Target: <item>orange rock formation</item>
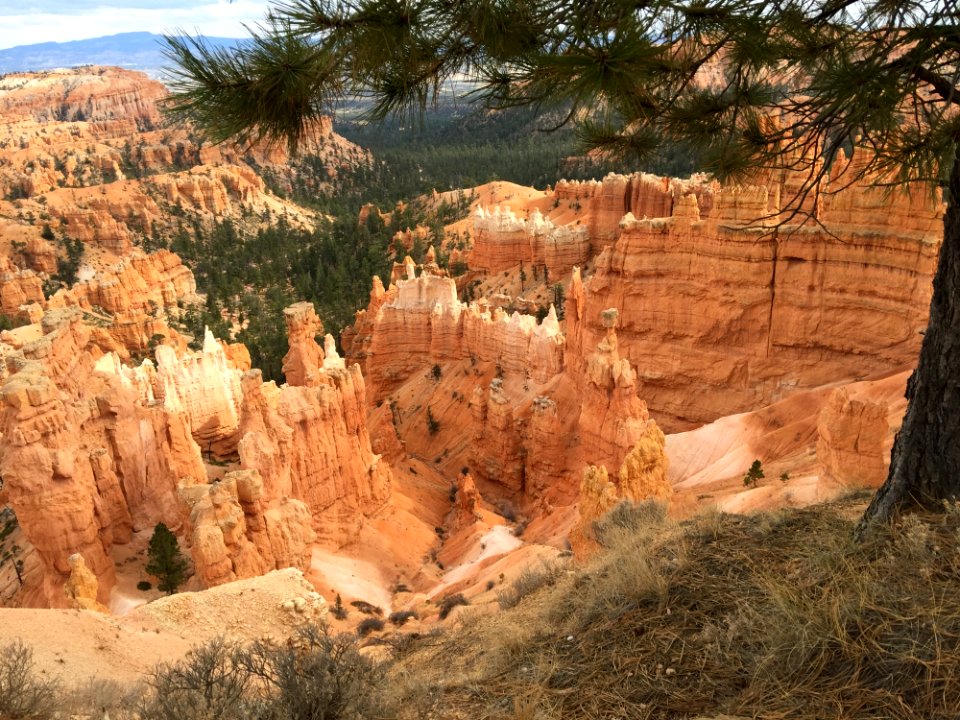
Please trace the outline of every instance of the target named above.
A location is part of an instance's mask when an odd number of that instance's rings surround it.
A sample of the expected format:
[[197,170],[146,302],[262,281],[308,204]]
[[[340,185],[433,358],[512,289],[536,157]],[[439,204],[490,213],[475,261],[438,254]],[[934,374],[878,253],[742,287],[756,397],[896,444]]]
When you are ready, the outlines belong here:
[[885,452],[885,443],[888,431],[888,409],[886,403],[851,397],[846,388],[839,388],[832,393],[820,414],[817,426],[818,438],[816,449],[821,481],[850,488],[879,487],[886,478],[888,459]]
[[[260,381],[259,371],[246,372],[232,364],[223,345],[208,334],[202,352],[177,352],[171,347],[158,347],[156,369],[150,360],[137,367],[125,367],[75,307],[47,312],[37,338],[5,349],[7,377],[0,391],[3,491],[43,566],[45,602],[54,607],[67,604],[62,589],[71,570],[70,555],[80,553],[99,582],[98,601],[104,604],[115,581],[110,549],[160,521],[186,536],[201,587],[293,565],[306,570],[315,538],[338,547],[356,537],[364,518],[380,509],[390,495],[391,470],[370,448],[363,377],[356,365],[347,370],[332,346],[326,357],[296,323],[291,323],[291,355],[321,359],[310,386],[277,386]],[[216,454],[237,451],[243,468],[210,485],[200,449]]]
[[[203,452],[220,457],[227,457],[236,453],[242,398],[239,368],[234,367],[228,359],[224,346],[207,330],[201,352],[178,354],[171,346],[156,347],[156,376],[150,380],[156,394],[170,411],[185,414],[189,419],[192,435]],[[147,365],[148,375],[151,368]]]
[[360,362],[371,387],[371,400],[376,403],[399,386],[417,370],[435,363],[469,358],[474,362],[490,362],[498,364],[503,372],[527,374],[541,384],[559,373],[563,366],[563,337],[554,311],[538,324],[532,316],[515,313],[509,316],[501,309],[488,310],[484,305],[462,303],[457,299],[455,280],[425,272],[416,277],[414,263],[408,258],[404,276],[385,292],[376,280],[369,307],[359,315],[354,331],[344,340],[348,359]]
[[[915,360],[939,241],[940,204],[923,195],[890,195],[863,183],[809,204],[823,227],[789,218],[793,176],[757,177],[752,185],[722,188],[702,177],[682,181],[639,174],[557,185],[554,191],[499,198],[480,194],[471,217],[473,247],[458,251],[471,267],[460,287],[438,267],[432,247],[420,269],[409,259],[395,266],[388,290],[375,278],[369,304],[343,338],[347,359],[338,355],[310,303],[298,303],[285,312],[289,349],[282,365],[288,384],[264,383],[244,349],[207,338],[196,353],[165,322],[196,289],[192,276],[173,253],[130,250],[176,208],[199,220],[289,209],[293,223],[310,220],[266,191],[263,179],[234,151],[196,146],[188,137],[153,129],[158,88],[141,76],[95,69],[0,81],[0,111],[17,116],[0,129],[1,191],[19,198],[0,205],[0,311],[38,322],[0,334],[0,473],[3,491],[42,567],[44,601],[52,605],[104,603],[116,579],[111,550],[161,520],[179,533],[191,552],[200,588],[292,565],[317,574],[316,541],[331,548],[374,541],[390,554],[395,519],[420,553],[395,565],[427,585],[443,568],[417,564],[424,553],[452,565],[485,544],[494,503],[533,521],[527,532],[560,545],[567,528],[578,556],[597,547],[592,523],[619,501],[689,499],[701,483],[730,480],[756,457],[788,476],[815,442],[821,479],[727,492],[725,507],[760,507],[766,498],[806,498],[819,486],[874,484],[882,477],[889,411],[880,401],[822,386],[899,370]],[[56,268],[56,247],[39,236],[41,212],[56,232],[83,239],[90,255],[75,286],[44,299],[42,279]],[[287,178],[285,153],[259,148],[252,159]],[[565,308],[548,308],[553,284],[569,275]],[[660,429],[683,429],[721,417],[721,421],[671,442]],[[45,124],[59,92],[69,121]],[[474,290],[477,279],[487,299],[463,304],[457,290]],[[155,363],[123,364],[157,343]],[[62,92],[72,79],[91,86],[83,97]],[[467,585],[465,565],[451,570],[450,583]],[[17,94],[20,81],[45,89],[41,95]],[[203,455],[234,462],[228,469],[204,465]],[[727,430],[739,432],[736,449],[722,444]],[[536,281],[529,297],[524,283],[520,263]],[[841,157],[823,190],[840,181]],[[397,237],[398,246],[418,238],[415,230]]]
[[[258,146],[246,149],[199,144],[188,127],[161,127],[158,105],[166,93],[164,86],[140,73],[114,68],[88,67],[39,73],[13,73],[0,78],[0,248],[16,268],[51,274],[57,271],[58,237],[82,241],[84,250],[81,277],[127,255],[136,244],[164,245],[185,217],[204,226],[224,220],[255,225],[265,218],[284,216],[292,226],[312,227],[313,214],[270,193],[261,174],[269,177],[272,186],[320,191],[330,187],[341,166],[362,161],[367,153],[333,133],[329,118],[317,121],[305,152],[310,161],[289,157],[284,147]],[[23,296],[0,290],[0,303],[5,314],[16,314],[22,304],[38,300],[38,285]],[[23,277],[15,279],[21,290],[32,283]],[[4,284],[10,281],[5,267],[0,270]]]
[[471,268],[492,274],[524,263],[545,268],[551,277],[560,278],[575,266],[585,262],[591,257],[591,239],[586,225],[562,225],[555,227],[550,219],[544,218],[539,209],[534,208],[526,219],[519,219],[511,209],[498,207],[488,211],[478,206],[473,218],[474,242],[467,259]]
[[64,593],[73,608],[107,613],[108,609],[97,600],[99,584],[97,578],[86,565],[83,556],[79,554],[73,554],[68,557],[68,563],[70,567],[70,576],[64,587]]
[[595,259],[593,275],[581,285],[576,276],[568,296],[584,308],[572,314],[567,340],[578,348],[573,356],[584,355],[607,330],[597,321],[602,311],[612,307],[621,310],[620,351],[637,367],[640,393],[658,420],[672,431],[766,404],[798,389],[894,369],[914,362],[926,319],[932,273],[939,245],[941,205],[922,193],[885,195],[881,212],[878,190],[860,185],[825,199],[819,218],[826,228],[796,225],[772,229],[750,224],[776,204],[777,195],[764,186],[714,190],[710,215],[702,218],[694,193],[681,196],[669,217],[639,221],[629,214],[621,220],[618,239]]
[[49,312],[44,318],[44,335],[7,357],[8,377],[0,390],[0,429],[4,441],[0,468],[6,493],[27,539],[34,546],[44,568],[44,593],[51,606],[62,606],[66,600],[61,589],[70,571],[69,556],[79,552],[100,581],[99,601],[105,603],[115,575],[109,552],[114,543],[128,542],[132,531],[142,529],[161,520],[174,527],[179,526],[179,504],[176,497],[176,484],[205,482],[205,474],[197,447],[190,437],[187,419],[160,406],[140,403],[140,393],[127,374],[95,344],[95,336],[74,309]]
[[265,502],[263,495],[263,481],[255,471],[245,470],[228,473],[222,480],[211,484],[186,487],[181,490],[181,496],[189,508],[189,534],[194,567],[204,588],[241,578],[251,577],[286,567],[308,568],[310,563],[310,546],[315,538],[308,509],[301,501],[287,498]]
[[311,302],[301,302],[285,309],[284,315],[289,343],[289,349],[283,360],[282,370],[288,384],[295,386],[316,386],[319,382],[318,373],[323,366],[324,358],[323,350],[315,343],[315,337],[322,332],[322,324]]

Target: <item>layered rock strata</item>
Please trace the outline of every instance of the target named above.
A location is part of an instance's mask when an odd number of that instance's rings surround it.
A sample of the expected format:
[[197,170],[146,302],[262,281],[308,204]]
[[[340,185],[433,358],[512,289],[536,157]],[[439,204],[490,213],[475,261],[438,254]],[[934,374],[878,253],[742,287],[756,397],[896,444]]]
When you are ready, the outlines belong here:
[[643,434],[651,421],[646,405],[637,395],[637,374],[628,360],[619,356],[617,331],[618,310],[611,308],[601,312],[601,321],[606,334],[583,365],[582,402],[579,423],[579,431],[584,457],[589,463],[605,465],[612,469],[619,467],[627,454]]
[[[369,400],[376,405],[389,398],[393,414],[392,429],[407,433],[409,410],[395,406],[399,391],[409,382],[418,383],[426,373],[440,386],[431,395],[453,397],[453,407],[465,402],[469,415],[458,409],[453,420],[444,403],[431,408],[436,428],[452,420],[461,431],[468,424],[470,442],[464,445],[464,456],[473,477],[485,488],[496,485],[512,499],[544,506],[571,502],[576,497],[578,478],[585,462],[603,466],[615,475],[641,438],[658,437],[662,457],[663,437],[637,393],[636,370],[617,351],[617,310],[604,313],[609,331],[586,360],[580,358],[569,368],[564,360],[565,343],[553,308],[539,325],[532,316],[487,309],[486,303],[467,305],[458,301],[454,280],[436,274],[426,265],[419,269],[408,259],[388,291],[376,281],[368,309],[358,314],[355,326],[343,338],[349,356],[362,362],[372,390]],[[634,476],[646,473],[652,454],[634,457]],[[669,487],[664,481],[647,494],[667,497]],[[461,392],[471,384],[457,379],[464,375],[477,378],[468,395]],[[387,448],[396,433],[390,433],[377,445]],[[449,373],[450,390],[442,391]],[[436,413],[444,414],[442,423],[436,421]],[[424,411],[421,403],[412,412]]]
[[617,241],[594,260],[595,270],[585,283],[576,273],[568,296],[568,364],[579,365],[606,330],[597,320],[604,309],[620,310],[620,350],[638,369],[638,392],[667,430],[679,430],[732,413],[767,405],[795,390],[887,371],[914,363],[926,320],[931,280],[940,242],[942,203],[916,190],[909,197],[860,184],[823,199],[818,218],[823,223],[774,227],[772,217],[763,224],[756,220],[778,209],[780,186],[715,189],[710,216],[704,217],[693,193],[678,198],[669,217],[639,220],[630,213],[621,219]]
[[133,531],[150,527],[159,520],[178,528],[180,521],[177,485],[205,483],[205,472],[186,417],[155,404],[142,404],[140,391],[115,361],[93,342],[95,336],[82,321],[77,310],[50,312],[44,319],[44,335],[7,357],[9,375],[0,390],[0,427],[3,449],[0,471],[4,479],[4,491],[19,520],[22,531],[35,548],[44,570],[44,593],[50,606],[62,606],[66,600],[62,590],[70,571],[69,556],[79,552],[100,582],[98,600],[105,604],[115,577],[109,550],[115,544],[128,542]]
[[123,348],[127,353],[145,351],[156,334],[166,337],[174,335],[166,323],[167,314],[179,313],[179,304],[197,301],[195,278],[176,254],[163,250],[148,254],[136,249],[121,261],[98,268],[68,290],[61,290],[49,298],[44,298],[42,278],[32,270],[22,270],[0,259],[0,312],[11,317],[38,323],[44,310],[74,307],[81,309],[88,319],[104,327],[118,349]]
[[228,359],[224,345],[215,339],[208,329],[201,352],[188,352],[178,356],[173,347],[161,346],[156,347],[156,376],[152,383],[158,396],[170,411],[186,414],[189,419],[192,435],[201,450],[211,456],[227,457],[236,453],[242,398],[240,371]]
[[[141,73],[116,68],[86,67],[37,73],[11,73],[0,79],[0,244],[18,267],[53,275],[67,241],[79,241],[84,249],[81,274],[126,255],[137,243],[166,246],[172,236],[184,232],[185,223],[203,228],[228,220],[251,229],[282,216],[291,226],[312,228],[315,214],[273,194],[267,187],[318,193],[331,189],[341,167],[365,161],[368,153],[333,133],[330,118],[320,118],[307,131],[303,156],[291,159],[286,148],[265,143],[243,148],[203,144],[189,127],[161,126],[159,106],[167,92],[163,85]],[[16,298],[6,298],[5,313],[16,310]]]
[[358,318],[354,331],[345,338],[348,359],[359,361],[370,384],[372,402],[379,402],[419,370],[432,364],[464,359],[497,364],[503,373],[527,374],[537,383],[544,383],[561,372],[563,365],[563,339],[555,311],[551,310],[540,324],[533,316],[516,313],[508,315],[501,309],[488,310],[484,305],[462,303],[458,301],[455,280],[425,272],[417,276],[413,261],[405,264],[406,275],[383,293],[381,284],[375,282],[370,305]]
[[527,218],[518,218],[511,209],[497,207],[490,210],[478,206],[473,217],[474,241],[467,258],[469,268],[491,274],[512,268],[522,263],[546,269],[549,276],[559,278],[569,272],[573,266],[586,262],[591,257],[591,238],[586,225],[561,225],[556,227],[535,208],[529,214]]
[[323,367],[324,355],[323,351],[315,341],[315,337],[324,330],[311,302],[301,302],[285,309],[284,314],[288,338],[288,353],[283,357],[282,371],[288,384],[296,386],[316,386],[319,382],[318,372]]
[[255,471],[246,470],[227,473],[224,478],[209,485],[192,486],[181,489],[181,497],[189,509],[188,533],[194,569],[205,588],[238,579],[264,574],[273,570],[293,566],[305,571],[310,565],[310,547],[315,539],[309,510],[302,502],[289,498],[264,500],[263,481]]
[[[158,347],[157,365],[148,360],[138,367],[126,367],[75,307],[47,312],[39,335],[15,348],[5,347],[6,378],[0,390],[0,468],[4,493],[42,564],[45,601],[53,607],[69,604],[63,590],[71,571],[71,556],[78,553],[99,583],[97,601],[105,604],[116,578],[110,548],[130,541],[132,534],[162,522],[185,536],[195,563],[198,585],[206,586],[287,566],[308,567],[311,543],[318,539],[337,546],[354,539],[365,517],[380,509],[390,494],[391,470],[370,448],[363,377],[357,365],[347,369],[330,340],[327,353],[322,353],[304,327],[291,324],[292,354],[321,363],[306,374],[314,379],[308,387],[262,383],[258,370],[245,373],[229,359],[242,356],[208,335],[202,351],[177,354],[172,347]],[[218,452],[237,452],[243,469],[209,485],[199,443]],[[310,327],[311,313],[300,313]]]
[[318,373],[316,386],[276,386],[272,383],[262,383],[258,370],[249,371],[243,378],[244,395],[238,449],[242,468],[257,471],[263,479],[264,497],[268,499],[291,497],[303,501],[313,517],[313,526],[319,540],[339,547],[356,538],[364,518],[380,509],[389,497],[392,475],[388,464],[372,452],[366,421],[366,397],[363,377],[357,364],[348,368],[332,367]]

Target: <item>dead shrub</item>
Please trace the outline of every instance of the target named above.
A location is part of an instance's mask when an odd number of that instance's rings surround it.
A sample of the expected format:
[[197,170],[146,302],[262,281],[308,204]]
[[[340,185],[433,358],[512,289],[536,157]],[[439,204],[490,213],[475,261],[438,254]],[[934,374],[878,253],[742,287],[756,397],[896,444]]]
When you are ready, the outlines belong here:
[[418,619],[418,614],[412,610],[408,610],[404,611],[396,611],[390,614],[389,618],[388,618],[391,623],[397,626],[403,626],[409,619]]
[[258,720],[351,720],[355,718],[374,718],[390,716],[384,700],[383,673],[381,666],[361,655],[355,639],[347,635],[330,636],[322,627],[304,626],[292,640],[284,645],[262,642],[255,643],[242,653],[242,660],[249,673],[257,678],[257,694],[251,705]]
[[0,647],[0,718],[7,720],[40,720],[53,717],[58,705],[59,686],[55,681],[43,679],[37,676],[34,666],[32,650],[18,640]]
[[379,632],[383,630],[385,626],[384,620],[374,617],[367,617],[358,624],[356,629],[359,636],[364,637],[375,631]]
[[221,638],[191,649],[183,659],[176,663],[158,665],[147,680],[148,689],[141,698],[138,713],[140,720],[211,720],[230,717],[239,719],[249,717],[247,694],[251,687],[251,676],[240,647]]
[[461,605],[470,605],[469,600],[466,599],[463,594],[457,593],[443,598],[439,604],[440,609],[439,614],[439,619],[442,620],[446,619],[454,608]]
[[137,686],[128,686],[114,680],[94,678],[74,688],[65,695],[62,710],[71,716],[82,716],[96,718],[107,716],[114,720],[120,720],[133,717],[132,710],[143,689]]
[[354,607],[363,614],[381,616],[383,615],[383,611],[381,608],[363,600],[355,600],[349,604]]
[[[294,637],[283,644],[259,641],[245,647],[217,640],[194,649],[179,663],[158,666],[148,682],[150,690],[141,701],[137,716],[139,720],[314,720],[342,720],[384,716],[381,667],[360,654],[355,638],[345,635],[330,636],[324,628],[308,625],[298,629]],[[366,621],[383,622],[373,617]]]

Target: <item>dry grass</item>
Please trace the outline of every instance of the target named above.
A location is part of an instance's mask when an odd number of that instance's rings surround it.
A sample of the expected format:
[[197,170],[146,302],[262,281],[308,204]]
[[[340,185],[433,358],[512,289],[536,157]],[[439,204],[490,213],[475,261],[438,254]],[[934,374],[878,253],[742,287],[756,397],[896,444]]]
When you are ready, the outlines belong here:
[[122,720],[135,717],[133,710],[137,697],[143,693],[144,688],[138,685],[129,686],[113,680],[103,679],[90,679],[85,683],[66,692],[59,708],[62,714],[75,720],[79,718],[95,718],[99,720],[104,717],[108,717],[112,720]]
[[960,513],[907,518],[896,528],[878,530],[861,545],[852,543],[853,515],[843,505],[749,516],[712,515],[674,526],[649,509],[620,509],[597,529],[607,549],[589,565],[534,590],[512,610],[466,621],[435,644],[405,657],[392,671],[420,681],[418,692],[431,697],[435,716],[457,718],[690,718],[728,716],[752,718],[957,718],[960,687]]
[[537,592],[547,586],[553,585],[564,571],[562,563],[541,561],[540,565],[527,568],[521,572],[509,587],[497,594],[497,601],[500,609],[511,609],[521,602],[527,596]]
[[[180,663],[156,668],[141,703],[133,703],[124,687],[96,683],[56,706],[79,717],[99,717],[103,709],[120,718],[136,704],[140,720],[193,718],[367,718],[501,720],[732,718],[811,720],[823,718],[942,720],[957,718],[960,693],[960,511],[952,507],[939,516],[907,516],[895,527],[878,529],[860,545],[853,543],[854,506],[841,503],[832,506],[745,516],[709,514],[681,524],[670,523],[656,506],[619,507],[595,528],[606,549],[585,566],[532,576],[521,583],[522,597],[508,611],[467,613],[427,635],[397,633],[381,640],[395,650],[385,666],[360,653],[355,639],[308,628],[286,646],[259,642],[245,648],[215,642],[194,650]],[[15,644],[0,653],[0,718],[50,718],[58,689],[35,678],[28,650]]]

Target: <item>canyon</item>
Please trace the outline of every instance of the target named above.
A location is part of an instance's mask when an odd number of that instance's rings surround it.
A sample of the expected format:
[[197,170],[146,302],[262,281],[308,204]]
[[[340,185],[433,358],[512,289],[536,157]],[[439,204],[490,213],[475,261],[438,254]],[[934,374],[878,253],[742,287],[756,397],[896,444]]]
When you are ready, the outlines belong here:
[[[25,562],[22,584],[0,566],[0,603],[12,608],[89,608],[122,625],[173,607],[154,590],[141,591],[148,536],[159,521],[176,533],[192,565],[185,608],[276,577],[286,618],[325,616],[334,627],[350,629],[349,621],[325,615],[339,599],[416,612],[421,623],[439,622],[439,603],[455,592],[483,605],[529,564],[568,553],[582,559],[597,551],[595,521],[619,503],[657,500],[679,519],[712,509],[732,512],[810,504],[881,484],[926,321],[945,208],[941,197],[840,181],[844,168],[862,162],[862,147],[839,159],[810,215],[791,214],[794,177],[757,177],[752,185],[722,186],[703,175],[677,180],[638,172],[537,190],[497,181],[474,189],[465,215],[446,226],[446,245],[395,264],[389,277],[371,278],[369,301],[338,339],[328,334],[309,299],[285,309],[284,382],[265,381],[246,348],[227,337],[188,337],[178,322],[187,306],[202,301],[192,273],[175,253],[155,244],[183,216],[202,223],[225,217],[257,225],[266,214],[306,228],[322,220],[271,191],[277,182],[333,182],[338,169],[365,156],[325,125],[317,130],[325,178],[310,176],[276,147],[240,151],[200,144],[186,131],[158,127],[163,88],[135,72],[92,68],[0,80],[0,312],[17,325],[0,333],[0,506],[16,518],[15,538]],[[46,228],[81,242],[84,250],[76,282],[60,288],[49,283],[68,249],[45,238]],[[766,479],[751,487],[742,478],[754,460],[761,460]],[[437,263],[438,251],[464,265],[460,275]]]

